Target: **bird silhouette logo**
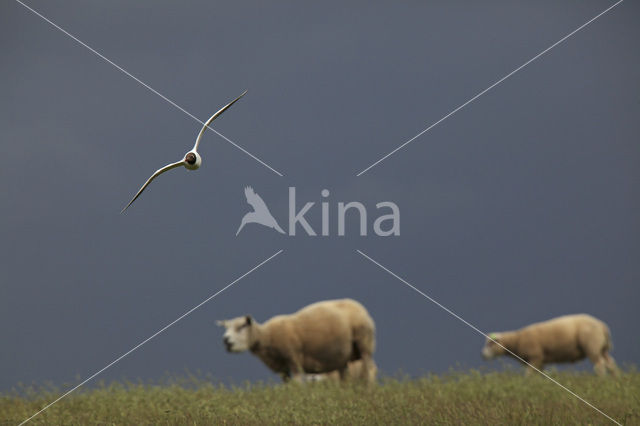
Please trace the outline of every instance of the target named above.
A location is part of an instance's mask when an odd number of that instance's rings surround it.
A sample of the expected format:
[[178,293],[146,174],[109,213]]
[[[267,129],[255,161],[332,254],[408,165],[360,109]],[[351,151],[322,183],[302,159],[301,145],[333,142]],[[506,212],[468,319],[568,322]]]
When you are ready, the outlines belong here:
[[244,191],[248,203],[253,209],[253,211],[245,214],[236,233],[236,237],[247,223],[257,223],[270,228],[274,229],[283,235],[285,233],[270,212],[267,206],[260,196],[254,191],[252,187],[247,186]]

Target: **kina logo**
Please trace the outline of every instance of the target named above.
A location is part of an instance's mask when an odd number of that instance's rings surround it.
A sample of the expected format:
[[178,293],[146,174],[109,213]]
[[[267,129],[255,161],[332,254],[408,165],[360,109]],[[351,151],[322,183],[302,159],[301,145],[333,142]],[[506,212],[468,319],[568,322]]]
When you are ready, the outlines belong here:
[[[273,229],[279,233],[290,236],[295,236],[299,224],[308,236],[317,236],[316,231],[306,216],[317,202],[306,202],[299,210],[296,206],[296,187],[289,187],[289,205],[288,232],[284,231],[277,221],[260,195],[256,193],[251,186],[247,186],[244,190],[246,201],[254,209],[244,215],[237,231],[236,236],[249,224],[258,224]],[[373,224],[373,231],[378,236],[400,236],[400,209],[394,202],[385,201],[375,204],[378,215]],[[336,207],[337,215],[337,236],[344,236],[346,232],[346,221],[347,211],[359,218],[359,236],[367,236],[369,231],[368,212],[366,207],[363,203],[356,201],[349,202],[338,202]],[[322,199],[321,204],[321,215],[320,236],[330,236],[330,219],[332,210],[329,199],[330,193],[329,189],[324,189],[320,192]],[[380,210],[388,214],[379,214]]]
[[247,202],[254,210],[245,214],[236,233],[236,237],[247,223],[255,223],[274,229],[283,235],[285,233],[270,212],[266,204],[260,196],[254,191],[252,187],[246,186],[244,191]]

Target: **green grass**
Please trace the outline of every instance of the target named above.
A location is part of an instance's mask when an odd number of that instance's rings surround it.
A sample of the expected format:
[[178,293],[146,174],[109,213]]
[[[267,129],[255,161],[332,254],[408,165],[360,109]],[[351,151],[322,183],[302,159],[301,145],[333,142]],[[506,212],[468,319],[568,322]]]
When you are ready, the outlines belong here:
[[[216,424],[433,424],[449,425],[486,424],[522,425],[611,424],[607,419],[554,384],[540,376],[526,378],[518,371],[484,373],[469,371],[427,376],[417,379],[383,378],[378,385],[368,388],[354,384],[339,384],[324,382],[304,384],[256,384],[230,388],[213,385],[207,380],[190,377],[157,385],[126,383],[115,383],[73,393],[32,420],[31,424],[75,425],[96,424],[154,425],[177,424],[201,425]],[[550,372],[554,378],[623,424],[640,424],[640,373],[630,370],[615,378],[599,378],[590,373],[564,372]],[[24,387],[9,394],[0,394],[0,424],[17,424],[62,394],[57,390]]]

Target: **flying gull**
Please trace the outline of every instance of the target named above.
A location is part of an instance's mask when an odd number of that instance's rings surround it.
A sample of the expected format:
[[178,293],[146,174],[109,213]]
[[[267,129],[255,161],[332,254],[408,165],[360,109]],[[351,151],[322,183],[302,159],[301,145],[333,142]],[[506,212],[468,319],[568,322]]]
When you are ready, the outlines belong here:
[[196,170],[200,167],[202,160],[197,151],[200,141],[205,130],[210,124],[213,121],[242,97],[247,93],[246,89],[241,95],[212,115],[203,126],[197,137],[193,149],[186,153],[183,159],[177,162],[169,164],[155,171],[121,212],[122,213],[133,203],[154,179],[165,172],[178,167],[183,166],[188,170]]

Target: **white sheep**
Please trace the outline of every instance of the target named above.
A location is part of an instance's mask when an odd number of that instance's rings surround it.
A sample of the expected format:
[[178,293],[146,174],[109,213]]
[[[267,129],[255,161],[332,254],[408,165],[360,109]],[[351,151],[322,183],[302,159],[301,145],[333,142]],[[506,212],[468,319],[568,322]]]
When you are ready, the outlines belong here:
[[292,314],[276,316],[261,324],[248,315],[218,322],[217,324],[226,328],[223,338],[227,350],[234,353],[248,350],[257,356],[273,371],[280,374],[284,381],[294,378],[298,381],[304,381],[304,374],[319,374],[337,371],[341,380],[349,378],[349,363],[360,359],[362,365],[359,369],[357,377],[368,382],[374,382],[376,369],[373,357],[375,346],[375,323],[362,304],[352,299],[342,299],[318,302],[305,307]]
[[[614,359],[609,355],[612,345],[609,328],[605,323],[592,316],[584,314],[562,316],[546,321],[533,324],[515,331],[511,331],[488,334],[492,339],[487,339],[481,355],[486,359],[491,359],[502,355],[513,356],[505,348],[540,370],[548,363],[560,363],[575,362],[588,357],[593,364],[595,372],[599,375],[603,375],[608,371],[614,375],[618,371]],[[533,370],[529,367],[526,371],[529,375]]]

